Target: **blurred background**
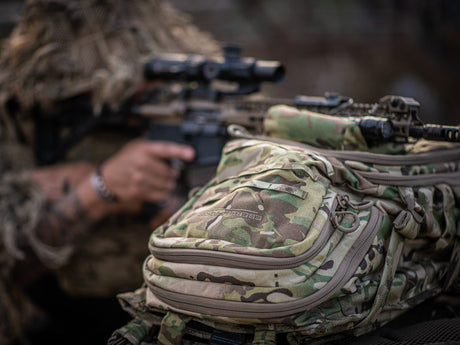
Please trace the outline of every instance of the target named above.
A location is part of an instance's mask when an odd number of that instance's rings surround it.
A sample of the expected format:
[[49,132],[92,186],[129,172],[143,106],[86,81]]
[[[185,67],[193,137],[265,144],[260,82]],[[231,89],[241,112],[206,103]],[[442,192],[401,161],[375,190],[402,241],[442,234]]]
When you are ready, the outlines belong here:
[[[263,90],[267,94],[278,97],[293,97],[298,94],[322,95],[329,90],[352,97],[356,102],[374,102],[386,94],[396,94],[415,98],[422,104],[421,113],[422,120],[427,123],[460,124],[459,100],[460,80],[460,1],[450,0],[377,0],[373,1],[357,0],[325,0],[321,1],[307,0],[168,0],[173,6],[188,13],[200,28],[210,32],[218,40],[224,43],[239,44],[242,48],[242,56],[251,56],[263,59],[275,59],[283,62],[287,70],[287,77],[281,85],[266,85]],[[0,32],[3,37],[8,34],[18,17],[24,1],[0,1]]]
[[428,123],[460,124],[459,100],[460,82],[460,1],[450,0],[353,0],[349,1],[337,0],[316,1],[312,0],[193,0],[170,0],[172,4],[190,14],[197,25],[213,34],[219,41],[240,44],[243,50],[242,55],[268,59],[278,59],[286,65],[287,77],[281,85],[267,86],[263,90],[274,96],[292,97],[297,94],[322,95],[327,91],[334,91],[359,101],[372,102],[387,94],[396,94],[415,98],[422,104],[421,119]]
[[327,91],[334,91],[359,101],[372,102],[387,94],[396,94],[415,98],[422,104],[421,118],[428,123],[460,124],[460,114],[457,93],[460,89],[460,2],[452,0],[378,0],[374,1],[356,0],[349,1],[337,0],[316,1],[310,0],[193,0],[170,0],[173,5],[189,13],[200,27],[212,33],[219,41],[241,44],[244,56],[281,60],[287,68],[287,77],[281,85],[266,86],[264,90],[271,95],[292,97],[297,94],[322,95]]

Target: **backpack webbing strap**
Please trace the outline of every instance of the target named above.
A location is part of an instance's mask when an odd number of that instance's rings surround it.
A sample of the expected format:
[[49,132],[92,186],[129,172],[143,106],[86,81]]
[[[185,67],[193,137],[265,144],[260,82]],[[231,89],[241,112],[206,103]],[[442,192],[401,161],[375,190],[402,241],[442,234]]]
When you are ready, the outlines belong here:
[[161,324],[160,330],[158,336],[158,343],[165,345],[182,345],[182,338],[185,332],[186,326],[188,322],[193,318],[189,316],[182,315],[169,311],[163,318]]
[[140,344],[145,337],[150,333],[152,326],[145,321],[141,317],[137,317],[124,326],[116,330],[108,340],[108,345],[136,345]]
[[380,312],[386,303],[388,295],[390,291],[403,248],[403,236],[393,229],[390,237],[390,241],[385,260],[385,264],[376,294],[373,305],[367,317],[360,322],[360,326],[373,323]]
[[256,327],[253,340],[252,345],[276,345],[276,332],[272,330],[261,330]]
[[454,246],[452,252],[451,256],[450,263],[444,275],[445,279],[443,287],[443,290],[448,291],[452,290],[460,293],[460,221],[457,230],[457,234]]

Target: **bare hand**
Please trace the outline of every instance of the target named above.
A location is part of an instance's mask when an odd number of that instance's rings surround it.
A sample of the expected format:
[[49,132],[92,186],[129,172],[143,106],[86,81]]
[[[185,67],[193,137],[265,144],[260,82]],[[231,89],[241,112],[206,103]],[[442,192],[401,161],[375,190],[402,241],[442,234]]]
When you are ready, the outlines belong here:
[[191,147],[170,142],[139,140],[141,139],[130,142],[117,153],[105,162],[102,167],[102,174],[108,189],[117,196],[121,204],[130,205],[130,208],[136,208],[145,201],[152,202],[160,202],[166,199],[167,197],[175,187],[177,178],[180,172],[167,163],[172,159],[177,159],[185,161],[191,161],[194,157],[195,153]]

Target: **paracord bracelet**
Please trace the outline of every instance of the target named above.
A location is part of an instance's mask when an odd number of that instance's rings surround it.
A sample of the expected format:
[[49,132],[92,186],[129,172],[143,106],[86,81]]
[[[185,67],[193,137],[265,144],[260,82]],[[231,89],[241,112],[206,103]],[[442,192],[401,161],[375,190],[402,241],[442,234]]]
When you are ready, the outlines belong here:
[[110,192],[106,185],[102,175],[101,169],[101,165],[99,164],[91,175],[90,178],[91,184],[94,189],[101,199],[107,202],[114,202],[118,201],[118,197],[111,192]]

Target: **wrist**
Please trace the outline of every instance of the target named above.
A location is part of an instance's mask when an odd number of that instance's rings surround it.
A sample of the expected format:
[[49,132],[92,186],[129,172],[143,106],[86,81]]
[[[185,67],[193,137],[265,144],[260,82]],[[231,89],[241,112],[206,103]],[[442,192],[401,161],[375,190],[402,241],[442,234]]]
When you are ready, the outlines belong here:
[[106,182],[102,173],[102,164],[98,164],[90,176],[90,182],[92,187],[100,199],[108,203],[113,203],[118,201],[119,199],[107,186]]
[[[77,193],[84,208],[90,216],[93,219],[97,221],[111,214],[115,213],[119,203],[114,200],[118,198],[113,193],[113,196],[105,184],[105,182],[100,168],[98,165],[77,188]],[[105,186],[106,190],[102,192],[101,186]]]

